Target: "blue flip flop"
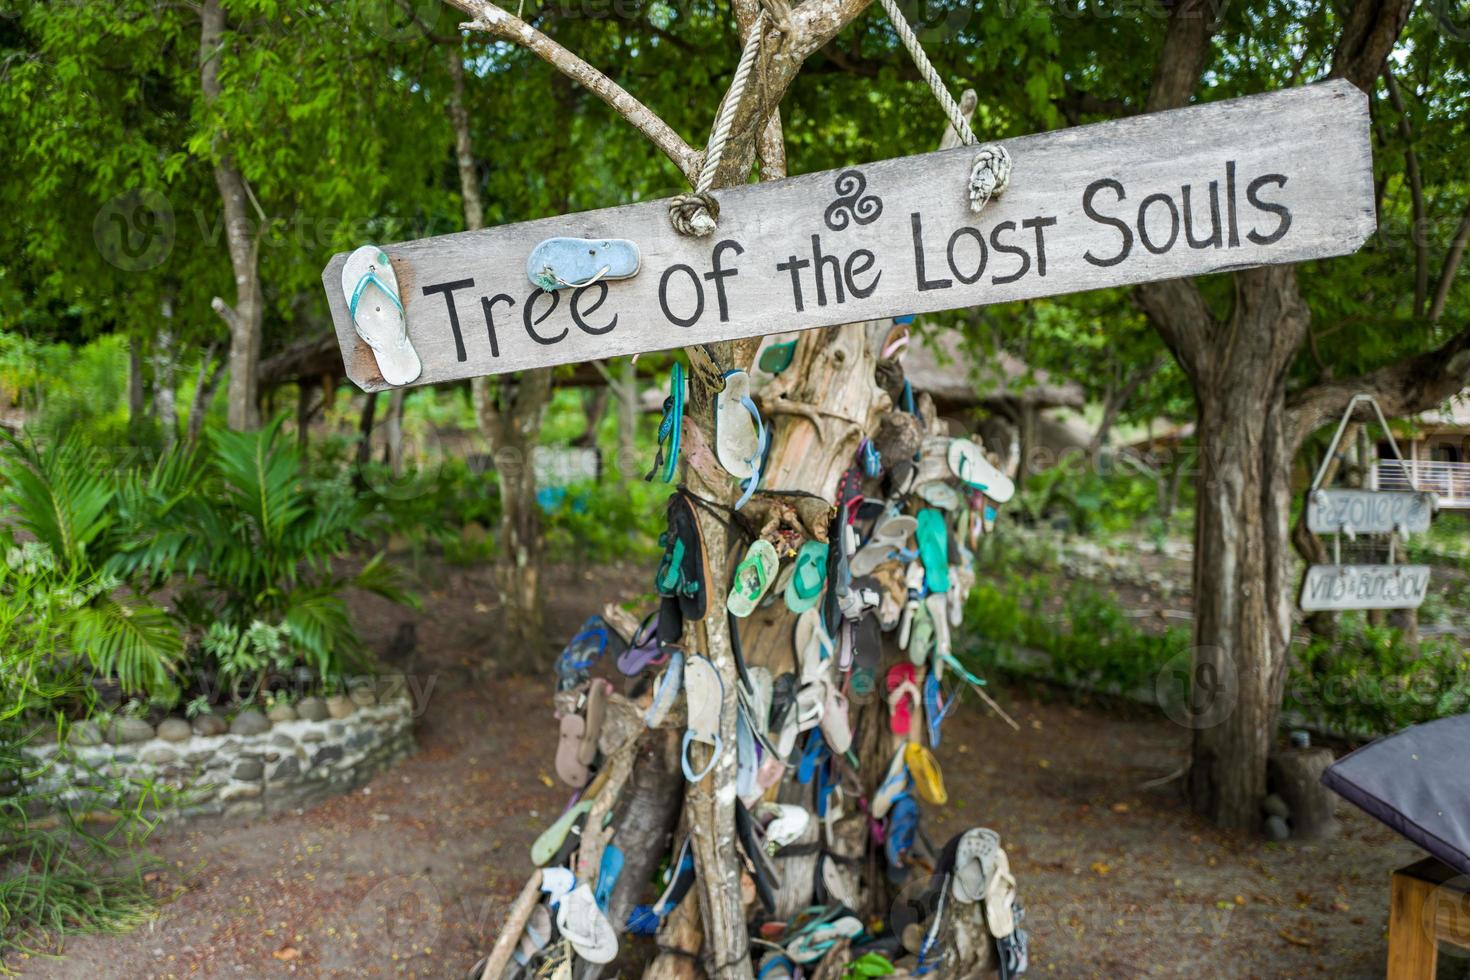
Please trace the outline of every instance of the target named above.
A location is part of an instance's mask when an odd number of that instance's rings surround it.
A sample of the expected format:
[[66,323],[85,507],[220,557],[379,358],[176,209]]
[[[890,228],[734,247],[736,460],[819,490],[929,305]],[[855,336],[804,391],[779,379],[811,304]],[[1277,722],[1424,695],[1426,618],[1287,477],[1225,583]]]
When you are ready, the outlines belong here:
[[901,882],[909,873],[903,859],[913,847],[917,833],[919,812],[916,802],[911,796],[904,794],[895,799],[889,815],[884,845],[889,880],[895,883]]

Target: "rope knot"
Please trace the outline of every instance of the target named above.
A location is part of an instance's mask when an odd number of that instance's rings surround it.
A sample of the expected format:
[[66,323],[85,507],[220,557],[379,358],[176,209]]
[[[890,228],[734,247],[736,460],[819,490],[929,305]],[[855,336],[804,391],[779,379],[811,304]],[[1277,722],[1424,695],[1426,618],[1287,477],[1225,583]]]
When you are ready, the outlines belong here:
[[669,216],[672,225],[679,234],[697,237],[707,237],[716,230],[720,210],[718,202],[709,192],[695,192],[678,195],[671,199],[669,205]]
[[1010,155],[1002,145],[989,143],[980,146],[972,164],[969,186],[970,207],[973,213],[979,214],[993,196],[1001,196],[1008,186],[1012,167]]

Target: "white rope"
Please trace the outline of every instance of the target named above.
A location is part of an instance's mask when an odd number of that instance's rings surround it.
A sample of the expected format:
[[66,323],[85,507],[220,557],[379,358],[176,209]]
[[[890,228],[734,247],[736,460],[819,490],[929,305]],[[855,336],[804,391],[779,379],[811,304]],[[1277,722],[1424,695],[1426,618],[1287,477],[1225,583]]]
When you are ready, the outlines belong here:
[[[928,85],[962,143],[967,146],[976,146],[977,139],[967,120],[928,57],[919,40],[894,0],[880,0],[901,41],[910,54],[923,79]],[[973,163],[969,184],[971,212],[979,213],[992,197],[1002,194],[1008,185],[1011,169],[1011,159],[1004,147],[997,144],[985,144],[979,148]]]
[[687,236],[706,237],[716,230],[719,211],[718,203],[710,193],[719,167],[735,116],[757,56],[766,20],[766,11],[762,8],[753,24],[708,145],[693,193],[680,195],[672,199],[669,206],[670,219],[676,231]]

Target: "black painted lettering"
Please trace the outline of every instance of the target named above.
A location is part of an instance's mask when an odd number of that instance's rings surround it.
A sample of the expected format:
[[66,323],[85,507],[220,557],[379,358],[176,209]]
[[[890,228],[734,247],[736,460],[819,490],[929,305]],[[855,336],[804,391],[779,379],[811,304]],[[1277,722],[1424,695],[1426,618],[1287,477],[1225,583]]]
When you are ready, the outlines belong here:
[[[1169,251],[1178,239],[1180,228],[1180,217],[1178,209],[1168,194],[1158,193],[1146,197],[1140,205],[1137,222],[1139,240],[1147,250],[1155,254],[1163,254]],[[1155,245],[1148,232],[1148,216],[1151,205],[1162,204],[1167,208],[1169,216],[1169,234],[1167,240],[1161,245]]]
[[917,287],[920,292],[938,289],[951,288],[954,282],[949,279],[938,279],[930,280],[926,278],[926,269],[921,218],[920,212],[911,212],[911,220]]
[[1035,228],[1036,248],[1036,261],[1037,273],[1039,277],[1046,277],[1046,260],[1044,236],[1044,229],[1056,225],[1059,219],[1053,217],[1038,217],[1022,220],[1022,228]]
[[[659,301],[662,312],[669,321],[686,328],[694,325],[702,315],[704,308],[704,296],[698,273],[689,265],[680,263],[669,267],[661,276],[659,286]],[[671,276],[678,271],[687,275],[694,289],[695,303],[693,314],[686,318],[678,316],[671,310],[668,299],[668,289]]]
[[738,275],[738,270],[722,268],[722,255],[725,250],[733,250],[735,256],[743,255],[744,249],[737,241],[726,239],[719,242],[714,246],[711,256],[712,271],[704,274],[704,279],[714,283],[720,322],[727,322],[729,318],[727,297],[724,280]]
[[837,303],[845,303],[845,297],[840,262],[836,256],[824,254],[821,249],[820,236],[814,233],[811,237],[813,256],[813,270],[815,275],[817,299],[819,306],[827,306],[827,296],[825,280],[825,273],[830,268]]
[[[608,284],[602,281],[576,289],[572,294],[569,304],[570,315],[576,326],[589,335],[599,336],[611,332],[617,325],[618,317],[615,313],[604,327],[592,327],[583,318],[596,312],[606,300],[609,294]],[[596,289],[600,291],[593,304],[584,311],[580,309],[580,302],[588,289]]]
[[1005,221],[997,224],[991,230],[989,238],[991,248],[998,253],[1018,255],[1021,264],[1014,273],[1003,276],[993,276],[991,281],[995,285],[1007,284],[1019,280],[1029,271],[1031,263],[1029,255],[1024,248],[1004,243],[1000,239],[1001,232],[1012,232],[1017,228],[1015,221]]
[[1220,222],[1220,214],[1218,192],[1219,188],[1218,181],[1210,181],[1209,186],[1210,236],[1207,238],[1196,238],[1194,234],[1193,208],[1191,202],[1192,185],[1184,184],[1181,188],[1184,231],[1187,244],[1193,249],[1220,248],[1223,243],[1223,233]]
[[1112,189],[1120,202],[1126,199],[1126,194],[1122,184],[1115,179],[1105,178],[1092,182],[1085,190],[1083,196],[1083,209],[1085,214],[1095,222],[1115,227],[1122,238],[1120,249],[1117,255],[1109,258],[1098,258],[1090,250],[1084,254],[1085,261],[1100,267],[1109,267],[1119,264],[1127,258],[1131,251],[1133,240],[1132,232],[1126,222],[1103,214],[1095,208],[1093,202],[1096,195],[1101,189]]
[[1236,192],[1236,165],[1234,161],[1228,161],[1226,167],[1226,189],[1228,232],[1228,247],[1236,247],[1240,245]]
[[866,299],[874,293],[881,278],[882,270],[877,270],[871,281],[864,286],[857,278],[872,269],[875,263],[874,252],[860,248],[851,253],[844,264],[844,275],[849,292],[857,299]]
[[1271,184],[1284,188],[1288,178],[1280,174],[1267,174],[1258,177],[1248,185],[1246,196],[1250,204],[1262,211],[1276,214],[1279,220],[1276,229],[1268,234],[1261,234],[1253,229],[1247,235],[1248,239],[1258,245],[1270,245],[1282,239],[1291,227],[1292,219],[1290,210],[1283,205],[1261,200],[1258,193],[1264,185]]
[[793,298],[796,312],[804,311],[803,294],[800,276],[800,271],[810,265],[809,260],[801,259],[792,254],[785,263],[778,263],[776,267],[778,271],[789,271],[791,277]]
[[[974,284],[982,277],[987,263],[988,253],[983,234],[973,227],[961,226],[950,237],[947,247],[947,262],[952,275],[962,283],[967,285]],[[968,274],[963,271],[957,258],[956,247],[962,238],[971,238],[979,249],[973,273]]]
[[449,321],[455,345],[457,360],[462,362],[467,359],[453,294],[457,290],[474,287],[474,279],[465,279],[451,282],[426,286],[422,288],[423,295],[428,296],[442,293],[445,298]]
[[[555,310],[559,304],[560,293],[556,291],[550,292],[538,288],[528,296],[523,307],[523,324],[528,335],[535,342],[542,345],[552,345],[564,339],[569,334],[569,328],[564,328],[561,333],[550,337],[543,337],[533,328],[546,320]],[[536,300],[542,295],[550,295],[553,301],[543,314],[533,319]]]
[[492,357],[499,357],[498,338],[493,317],[495,303],[503,302],[512,307],[516,304],[514,298],[507,294],[502,293],[490,298],[481,297],[482,312],[485,318],[487,331]]

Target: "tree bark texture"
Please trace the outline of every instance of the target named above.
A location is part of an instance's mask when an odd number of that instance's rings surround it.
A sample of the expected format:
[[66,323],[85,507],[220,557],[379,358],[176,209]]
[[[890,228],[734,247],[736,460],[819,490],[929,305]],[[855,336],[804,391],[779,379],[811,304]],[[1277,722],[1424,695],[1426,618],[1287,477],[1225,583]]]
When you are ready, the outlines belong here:
[[[498,633],[497,659],[505,666],[517,670],[540,664],[543,644],[544,609],[541,597],[542,539],[532,455],[538,440],[544,413],[552,394],[552,369],[542,369],[500,379],[475,378],[471,385],[477,423],[493,459],[502,508],[497,539],[495,576],[504,628]],[[448,69],[451,80],[449,111],[456,142],[456,159],[467,231],[483,228],[483,207],[468,115],[465,106],[465,78],[461,52],[456,48],[448,53]]]
[[[227,325],[230,333],[227,421],[232,430],[254,429],[260,425],[257,370],[260,358],[263,311],[258,266],[258,244],[248,211],[248,192],[244,178],[226,144],[215,147],[214,176],[222,200],[226,240],[235,282],[235,301],[232,306],[217,296],[212,305]],[[220,98],[219,64],[227,21],[220,0],[204,0],[201,10],[201,87],[206,106],[212,106]]]

